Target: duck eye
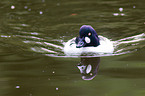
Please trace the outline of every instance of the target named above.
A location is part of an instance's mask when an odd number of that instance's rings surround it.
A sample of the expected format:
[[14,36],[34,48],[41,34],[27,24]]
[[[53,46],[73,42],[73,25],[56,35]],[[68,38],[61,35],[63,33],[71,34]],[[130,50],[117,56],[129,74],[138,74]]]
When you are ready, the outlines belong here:
[[88,33],[88,36],[92,35],[90,34],[92,33]]

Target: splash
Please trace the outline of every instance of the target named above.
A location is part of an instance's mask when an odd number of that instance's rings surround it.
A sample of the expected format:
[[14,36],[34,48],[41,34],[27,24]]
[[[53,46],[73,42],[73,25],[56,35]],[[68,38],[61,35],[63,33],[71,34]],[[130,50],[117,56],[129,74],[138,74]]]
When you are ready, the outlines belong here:
[[[141,34],[128,37],[124,38],[114,41],[112,41],[113,43],[114,48],[114,52],[111,54],[104,54],[106,53],[102,54],[93,54],[85,56],[75,56],[78,57],[99,57],[110,56],[121,55],[131,53],[136,51],[140,48],[141,48],[145,47],[145,45],[143,44],[142,44],[145,40],[145,33],[141,33]],[[76,57],[74,56],[67,56],[70,57]]]
[[[143,44],[142,44],[145,40],[145,35],[144,33],[137,35],[124,38],[114,41],[110,41],[113,42],[114,52],[112,53],[107,53],[109,54],[106,53],[102,54],[104,53],[99,54],[93,53],[93,54],[91,53],[85,54],[82,56],[66,56],[63,51],[64,46],[66,42],[62,41],[64,40],[58,39],[54,39],[50,38],[48,39],[50,40],[46,40],[49,38],[44,39],[45,38],[40,38],[38,34],[38,33],[33,34],[34,32],[28,34],[34,35],[35,36],[31,36],[27,35],[27,36],[22,35],[24,36],[20,36],[18,37],[26,38],[29,40],[25,40],[22,42],[29,44],[30,46],[31,51],[32,51],[43,54],[44,55],[52,57],[69,57],[73,58],[84,57],[97,57],[112,56],[126,54],[131,53],[136,51],[140,48],[143,48],[145,45]],[[24,33],[27,34],[29,33]]]

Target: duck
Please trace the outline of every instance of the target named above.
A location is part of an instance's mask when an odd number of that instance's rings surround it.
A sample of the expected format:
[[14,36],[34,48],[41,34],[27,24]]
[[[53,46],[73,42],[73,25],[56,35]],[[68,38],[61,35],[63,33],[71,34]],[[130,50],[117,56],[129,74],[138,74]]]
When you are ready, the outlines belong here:
[[113,53],[114,49],[113,44],[113,42],[107,38],[97,34],[97,33],[94,28],[90,25],[82,25],[80,28],[79,32],[79,36],[77,37],[75,37],[67,41],[64,45],[64,49],[63,49],[65,54],[70,56],[74,55],[81,56],[83,54],[109,54]]
[[91,79],[95,78],[96,74],[97,75],[99,68],[100,61],[100,57],[86,58],[87,57],[83,58],[85,57],[82,58],[81,56],[81,59],[77,66],[80,71],[82,79],[85,80],[93,80]]

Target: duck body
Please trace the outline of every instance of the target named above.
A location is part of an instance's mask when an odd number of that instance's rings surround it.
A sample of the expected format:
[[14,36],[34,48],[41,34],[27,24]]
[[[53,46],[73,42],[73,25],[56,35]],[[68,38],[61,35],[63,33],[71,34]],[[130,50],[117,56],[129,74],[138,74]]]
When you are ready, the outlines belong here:
[[108,39],[107,38],[102,36],[98,36],[95,30],[89,25],[84,25],[80,28],[79,37],[75,37],[70,40],[69,41],[65,43],[64,49],[64,53],[67,55],[71,55],[69,56],[75,55],[79,56],[83,54],[89,54],[87,53],[96,54],[100,54],[113,53],[114,49],[113,46],[113,42],[112,42]]
[[92,46],[90,47],[86,47],[76,48],[77,44],[75,42],[76,38],[77,37],[73,38],[66,43],[64,49],[64,53],[67,55],[71,55],[69,56],[74,55],[78,55],[78,56],[84,53],[87,53],[85,54],[89,53],[104,54],[109,53],[113,53],[114,49],[113,47],[113,43],[108,39],[102,36],[98,36],[100,39],[100,45],[96,47]]

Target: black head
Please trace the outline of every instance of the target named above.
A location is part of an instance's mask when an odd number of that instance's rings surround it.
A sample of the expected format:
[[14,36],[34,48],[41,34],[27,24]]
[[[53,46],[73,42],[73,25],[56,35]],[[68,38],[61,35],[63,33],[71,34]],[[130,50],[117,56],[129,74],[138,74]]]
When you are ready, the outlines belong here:
[[77,67],[79,68],[77,69],[79,69],[82,76],[82,79],[85,80],[91,80],[97,75],[99,68],[100,61],[100,57],[96,57],[94,58],[81,58],[81,60]]
[[92,46],[96,47],[96,46],[100,45],[99,39],[97,34],[93,27],[89,25],[83,25],[80,29],[79,33],[79,37],[76,38],[76,42],[77,46],[76,45],[77,48],[86,47]]

